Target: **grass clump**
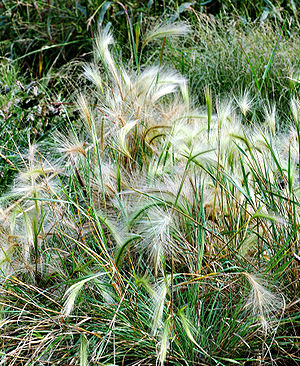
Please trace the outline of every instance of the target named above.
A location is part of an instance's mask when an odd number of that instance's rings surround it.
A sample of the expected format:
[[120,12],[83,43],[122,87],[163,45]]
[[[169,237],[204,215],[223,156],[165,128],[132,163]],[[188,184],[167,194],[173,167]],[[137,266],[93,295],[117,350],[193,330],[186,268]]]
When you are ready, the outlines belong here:
[[[189,78],[192,91],[203,90],[205,86],[209,86],[214,96],[229,96],[239,98],[246,89],[253,106],[252,111],[258,113],[260,119],[265,105],[276,102],[277,110],[280,116],[280,120],[285,120],[290,113],[289,104],[291,98],[299,93],[299,60],[298,56],[300,47],[298,33],[296,29],[287,30],[286,23],[275,24],[270,21],[244,23],[240,17],[236,19],[225,17],[221,19],[209,17],[199,13],[193,36],[183,47],[170,44],[166,47],[166,57],[172,64]],[[200,103],[204,103],[204,96],[200,92],[199,99]]]
[[[93,85],[76,96],[80,120],[70,122],[67,134],[53,133],[49,157],[42,153],[42,148],[30,146],[27,158],[20,154],[20,173],[14,184],[15,190],[2,202],[1,239],[1,300],[2,356],[6,363],[75,364],[178,365],[279,364],[298,363],[295,325],[299,319],[297,275],[299,228],[299,152],[298,99],[296,93],[291,102],[290,135],[279,131],[272,121],[273,108],[265,110],[268,117],[259,125],[244,122],[253,110],[253,102],[246,89],[236,101],[230,94],[225,100],[222,94],[214,104],[209,88],[203,95],[206,105],[200,106],[190,93],[187,80],[178,72],[162,65],[162,52],[152,66],[126,67],[113,51],[114,39],[111,31],[107,27],[95,37],[93,62],[84,66],[84,74]],[[157,29],[144,38],[144,45],[162,35]],[[178,22],[172,35],[179,37],[178,30],[187,31],[186,25]],[[14,211],[19,225],[6,213]]]

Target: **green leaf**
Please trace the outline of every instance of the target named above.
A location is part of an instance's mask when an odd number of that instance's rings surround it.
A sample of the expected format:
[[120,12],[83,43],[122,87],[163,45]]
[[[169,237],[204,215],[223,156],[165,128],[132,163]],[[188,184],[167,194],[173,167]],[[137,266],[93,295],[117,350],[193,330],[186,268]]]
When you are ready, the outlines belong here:
[[80,338],[80,366],[88,366],[88,342],[86,337],[83,333]]
[[272,63],[277,49],[280,41],[282,37],[283,32],[285,25],[285,21],[282,27],[281,31],[274,48],[273,50],[270,58],[267,65],[266,66],[262,79],[262,81],[259,90],[261,91],[264,81],[268,73]]

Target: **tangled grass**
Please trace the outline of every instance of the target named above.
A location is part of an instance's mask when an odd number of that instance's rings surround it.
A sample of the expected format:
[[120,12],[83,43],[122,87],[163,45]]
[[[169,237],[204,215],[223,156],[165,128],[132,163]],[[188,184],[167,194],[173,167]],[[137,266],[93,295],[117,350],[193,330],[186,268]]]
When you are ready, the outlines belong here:
[[[238,98],[246,89],[253,100],[253,110],[258,116],[258,120],[262,117],[265,107],[271,108],[275,104],[276,113],[279,117],[282,128],[286,125],[285,121],[290,113],[290,98],[299,92],[299,71],[300,65],[299,60],[300,44],[297,29],[288,31],[288,21],[276,23],[265,20],[258,20],[248,23],[242,18],[223,17],[224,19],[216,18],[196,13],[198,21],[194,23],[194,30],[192,36],[184,43],[176,44],[168,42],[166,48],[166,59],[188,77],[192,90],[202,90],[206,84],[210,87],[214,96],[225,98]],[[204,103],[204,95],[200,93],[196,97],[200,103]]]
[[[82,121],[69,123],[64,134],[55,132],[51,141],[43,146],[30,144],[27,154],[19,154],[19,163],[14,165],[18,175],[10,192],[1,198],[1,356],[3,365],[159,365],[298,364],[297,345],[299,253],[299,122],[299,98],[292,99],[289,132],[281,132],[268,105],[261,124],[254,124],[253,108],[249,91],[242,91],[241,98],[217,99],[214,103],[209,87],[204,93],[206,106],[198,106],[189,92],[187,81],[182,75],[159,64],[136,70],[124,66],[112,51],[114,41],[112,33],[106,28],[95,38],[93,63],[84,65],[84,76],[92,83],[89,89],[77,95],[77,107]],[[168,26],[168,37],[178,37],[189,30],[186,24],[177,23],[174,28]],[[145,44],[161,36],[160,29],[145,35]],[[99,72],[99,62],[105,71]]]

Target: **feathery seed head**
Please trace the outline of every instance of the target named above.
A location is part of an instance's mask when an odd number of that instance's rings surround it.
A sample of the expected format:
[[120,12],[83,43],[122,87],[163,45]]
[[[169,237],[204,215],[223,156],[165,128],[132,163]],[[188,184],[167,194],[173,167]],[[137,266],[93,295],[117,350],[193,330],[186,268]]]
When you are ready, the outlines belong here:
[[78,137],[73,134],[70,134],[67,136],[59,132],[56,132],[54,136],[54,140],[56,145],[57,145],[57,151],[62,154],[63,154],[63,159],[68,159],[72,160],[67,164],[70,165],[75,165],[76,166],[81,159],[82,157],[86,157],[85,144],[85,142],[79,141]]
[[293,98],[291,100],[290,106],[291,104],[291,109],[294,120],[294,122],[298,129],[299,129],[300,119],[300,103],[299,99]]
[[146,33],[143,43],[144,46],[148,43],[154,40],[161,39],[165,37],[176,37],[183,36],[187,35],[190,31],[191,30],[190,26],[186,23],[182,22],[176,22],[178,23],[168,24],[163,24],[158,26]]
[[274,102],[275,103],[271,106],[264,106],[265,122],[266,127],[268,127],[273,135],[276,131],[276,103]]
[[94,64],[85,64],[84,67],[84,76],[95,85],[96,85],[103,95],[102,77],[101,79],[101,77],[98,66]]
[[297,164],[299,161],[299,148],[298,133],[296,128],[292,127],[291,126],[288,137],[289,142],[288,146],[285,141],[286,140],[283,140],[284,142],[283,150],[286,155],[288,154],[290,148],[291,156],[292,160]]
[[96,58],[95,62],[96,64],[99,58],[100,58],[113,78],[113,80],[116,84],[123,98],[122,85],[122,77],[117,68],[116,63],[112,57],[108,47],[113,44],[114,40],[112,34],[107,26],[103,30],[98,32],[95,39],[94,49],[94,53]]
[[[171,94],[177,91],[179,86],[183,92],[183,93],[187,93],[186,88],[185,90],[186,80],[181,75],[176,72],[168,70],[162,70],[164,69],[158,71],[157,77],[155,78],[155,82],[154,87],[150,89],[150,93],[148,94],[150,98],[150,104],[154,104],[161,98],[169,94]],[[185,98],[187,97],[185,94]]]
[[112,34],[108,27],[105,27],[103,30],[98,32],[95,38],[94,48],[95,50],[95,55],[97,59],[101,58],[104,60],[106,60],[109,53],[109,46],[113,44],[114,44],[114,39]]
[[158,359],[160,363],[160,366],[163,366],[166,359],[169,347],[169,341],[171,330],[171,326],[172,322],[171,321],[171,317],[169,316],[165,322],[164,325],[163,329],[161,330],[160,351],[159,349]]
[[244,273],[245,276],[251,287],[251,290],[246,306],[251,308],[254,315],[258,317],[259,321],[261,324],[264,332],[272,331],[272,321],[275,315],[276,315],[280,312],[283,312],[285,307],[285,302],[283,296],[278,295],[272,292],[266,288],[256,276],[248,273]]
[[217,101],[216,108],[217,106],[217,113],[220,125],[222,126],[223,123],[230,122],[231,118],[230,118],[232,111],[232,101],[230,100],[225,100],[221,101]]
[[169,275],[165,277],[162,280],[158,281],[153,292],[152,291],[153,313],[152,333],[155,335],[158,329],[162,327],[163,323],[163,312],[164,310],[166,297],[169,291],[169,288],[171,280],[171,276]]
[[93,115],[91,111],[90,107],[86,98],[83,94],[79,94],[79,95],[77,99],[77,104],[79,108],[80,113],[83,120],[91,131],[92,128],[93,122]]
[[137,121],[132,121],[128,122],[119,130],[118,135],[117,146],[118,148],[122,153],[130,158],[131,158],[131,156],[129,150],[129,144],[127,140],[127,136],[132,129],[134,128],[137,123]]
[[85,284],[90,281],[94,281],[99,277],[104,275],[106,273],[98,273],[98,274],[90,276],[82,280],[77,282],[67,289],[67,290],[64,295],[66,299],[62,310],[62,315],[66,316],[65,317],[69,316],[72,311],[74,307],[75,301],[80,291],[84,285]]
[[170,235],[170,229],[173,223],[173,218],[171,214],[159,207],[155,207],[148,210],[147,216],[139,222],[139,231],[142,237],[144,238],[140,245],[143,245],[148,252],[148,254],[152,261],[154,265],[155,274],[157,274],[158,267],[160,267],[163,258],[170,255],[172,248],[172,241]]
[[251,99],[250,96],[249,91],[245,90],[243,94],[242,92],[240,96],[241,97],[235,98],[238,105],[243,115],[246,116],[249,111],[250,111],[254,101],[254,98]]

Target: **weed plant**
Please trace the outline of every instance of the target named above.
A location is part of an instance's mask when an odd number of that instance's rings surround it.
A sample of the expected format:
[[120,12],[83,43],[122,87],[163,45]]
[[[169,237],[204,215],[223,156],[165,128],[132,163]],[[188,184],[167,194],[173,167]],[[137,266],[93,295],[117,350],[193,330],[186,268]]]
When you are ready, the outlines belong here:
[[[125,66],[113,50],[115,46],[112,32],[107,26],[95,37],[93,62],[85,64],[83,73],[91,85],[85,92],[78,92],[76,98],[81,120],[68,123],[65,133],[54,133],[47,147],[30,144],[27,152],[19,154],[18,174],[11,191],[1,198],[1,353],[3,365],[73,365],[226,365],[233,364],[296,365],[300,359],[297,347],[297,328],[299,324],[299,159],[299,99],[296,93],[290,101],[290,122],[286,133],[281,132],[268,105],[263,119],[254,124],[252,92],[244,88],[238,98],[220,96],[213,100],[211,86],[203,92],[206,104],[201,106],[189,91],[188,82],[181,74],[163,65],[161,53],[152,65]],[[185,36],[191,28],[185,23],[177,23],[144,33],[142,53],[151,42]],[[142,54],[136,53],[132,59],[142,60]]]

